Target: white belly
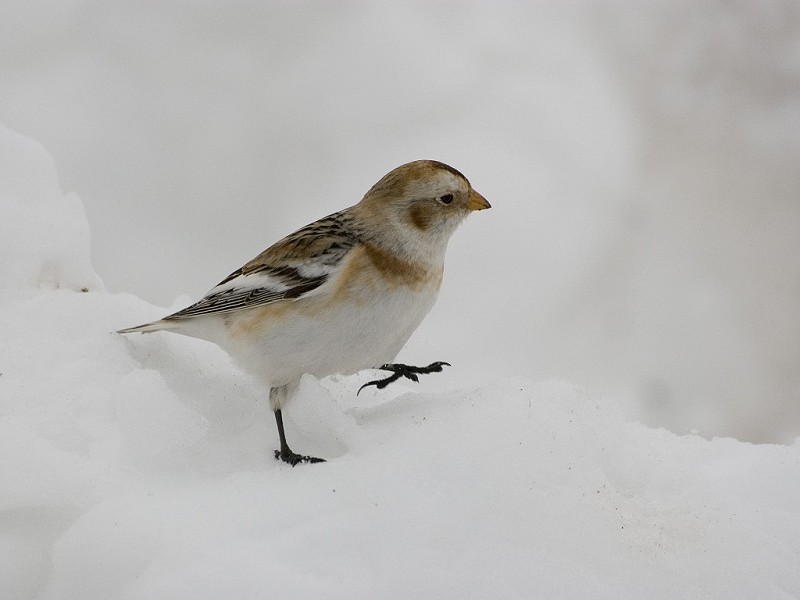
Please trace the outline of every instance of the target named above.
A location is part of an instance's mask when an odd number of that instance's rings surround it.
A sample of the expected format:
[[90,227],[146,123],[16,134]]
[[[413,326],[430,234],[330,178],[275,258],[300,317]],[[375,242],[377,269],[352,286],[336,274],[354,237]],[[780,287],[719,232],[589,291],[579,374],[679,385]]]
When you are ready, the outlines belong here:
[[296,380],[306,373],[321,377],[337,373],[348,374],[392,361],[434,304],[438,291],[438,285],[425,290],[395,289],[390,293],[380,294],[317,306],[310,299],[305,307],[300,305],[303,300],[283,306],[258,308],[234,313],[227,318],[226,335],[214,341],[224,348],[247,371],[259,377],[272,387],[278,387]]

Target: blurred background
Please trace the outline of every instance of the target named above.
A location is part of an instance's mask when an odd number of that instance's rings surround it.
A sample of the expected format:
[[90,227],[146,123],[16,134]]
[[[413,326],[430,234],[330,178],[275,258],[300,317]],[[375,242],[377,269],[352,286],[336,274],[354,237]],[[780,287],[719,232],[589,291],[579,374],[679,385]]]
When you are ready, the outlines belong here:
[[418,364],[445,359],[454,364],[445,376],[426,378],[425,389],[470,385],[506,376],[568,379],[651,425],[760,442],[789,442],[800,433],[800,6],[796,1],[506,2],[143,2],[57,0],[3,5],[0,14],[0,122],[44,144],[54,158],[64,190],[80,194],[93,231],[93,264],[111,292],[127,292],[171,309],[198,298],[231,271],[295,228],[357,201],[376,180],[396,165],[419,158],[441,159],[461,170],[493,205],[493,210],[472,215],[451,242],[445,281],[438,305],[399,358]]

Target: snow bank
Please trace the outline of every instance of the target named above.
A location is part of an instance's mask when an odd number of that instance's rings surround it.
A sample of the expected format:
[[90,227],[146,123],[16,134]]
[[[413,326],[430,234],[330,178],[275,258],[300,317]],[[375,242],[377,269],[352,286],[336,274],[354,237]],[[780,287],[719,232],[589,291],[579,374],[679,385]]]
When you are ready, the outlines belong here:
[[[425,382],[354,394],[369,374],[320,381],[307,377],[286,416],[288,433],[296,449],[330,458],[325,464],[292,468],[271,458],[277,440],[264,391],[236,369],[218,348],[200,341],[163,333],[127,338],[110,333],[117,328],[160,316],[163,311],[132,296],[105,294],[88,264],[87,233],[77,197],[60,194],[42,148],[0,129],[0,148],[19,167],[2,171],[3,244],[9,248],[0,331],[0,597],[5,599],[345,598],[788,598],[800,595],[800,446],[752,445],[731,440],[684,437],[626,422],[614,405],[593,399],[572,384],[508,379],[459,390],[425,394]],[[42,286],[42,265],[57,258],[56,277]]]
[[53,160],[40,144],[17,134],[0,123],[0,204],[4,213],[0,223],[0,298],[16,295],[26,289],[39,287],[99,290],[102,286],[89,263],[89,228],[82,204],[75,194],[63,194],[59,187]]

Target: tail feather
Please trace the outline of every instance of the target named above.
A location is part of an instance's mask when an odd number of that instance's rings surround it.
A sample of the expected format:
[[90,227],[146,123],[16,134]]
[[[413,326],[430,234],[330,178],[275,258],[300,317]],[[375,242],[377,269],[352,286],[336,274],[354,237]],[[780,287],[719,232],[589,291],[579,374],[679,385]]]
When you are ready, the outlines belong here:
[[119,330],[115,333],[123,334],[132,333],[146,333],[150,332],[177,329],[179,326],[176,322],[162,319],[157,321]]

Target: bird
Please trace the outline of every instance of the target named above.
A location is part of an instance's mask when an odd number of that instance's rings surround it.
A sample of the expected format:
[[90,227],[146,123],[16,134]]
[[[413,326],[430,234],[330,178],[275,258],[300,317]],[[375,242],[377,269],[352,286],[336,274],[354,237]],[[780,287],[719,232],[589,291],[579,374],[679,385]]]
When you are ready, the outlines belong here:
[[391,363],[434,305],[442,280],[447,243],[460,223],[472,212],[492,208],[489,202],[473,188],[465,176],[454,168],[436,160],[417,160],[394,168],[373,185],[358,203],[322,218],[281,239],[222,280],[196,303],[154,322],[119,330],[120,334],[166,331],[211,341],[227,352],[238,366],[267,386],[281,446],[274,457],[289,464],[325,462],[322,458],[294,453],[286,440],[282,412],[297,389],[302,375],[309,374],[319,378],[338,373],[349,374],[372,368],[392,371],[391,377],[367,384],[382,388],[402,376],[417,381],[417,374],[441,371],[444,361],[421,367]]

